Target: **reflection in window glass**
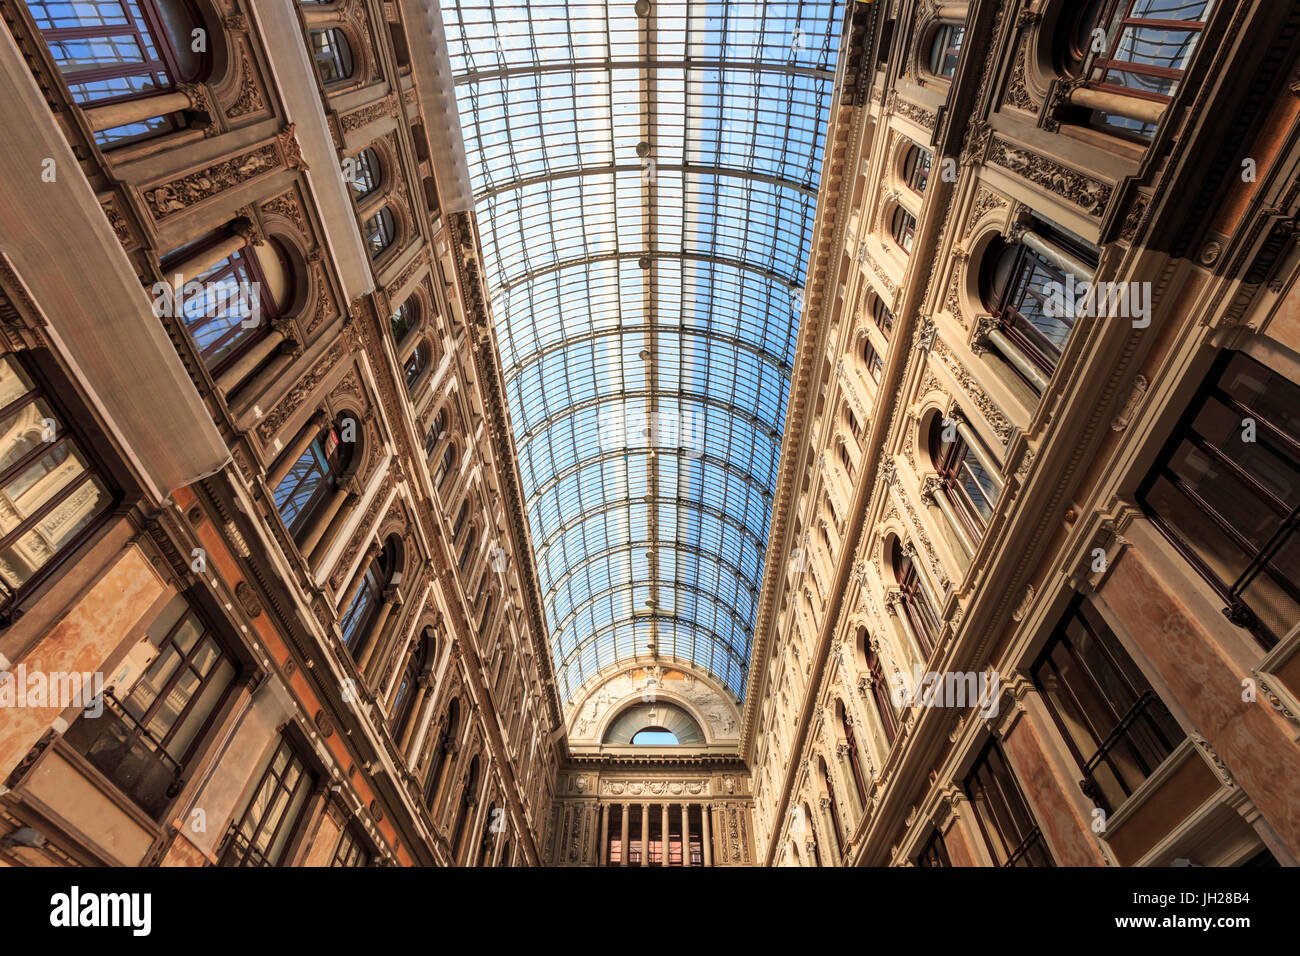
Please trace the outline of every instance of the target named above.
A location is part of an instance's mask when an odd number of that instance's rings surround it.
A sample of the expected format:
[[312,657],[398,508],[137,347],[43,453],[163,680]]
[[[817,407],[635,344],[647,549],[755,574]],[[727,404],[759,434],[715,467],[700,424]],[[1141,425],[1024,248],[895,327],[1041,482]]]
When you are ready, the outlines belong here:
[[3,587],[3,605],[7,609],[16,593],[111,506],[112,497],[104,481],[95,473],[65,420],[42,395],[34,380],[12,355],[0,358],[0,398],[7,399],[0,408],[0,563],[0,583]]

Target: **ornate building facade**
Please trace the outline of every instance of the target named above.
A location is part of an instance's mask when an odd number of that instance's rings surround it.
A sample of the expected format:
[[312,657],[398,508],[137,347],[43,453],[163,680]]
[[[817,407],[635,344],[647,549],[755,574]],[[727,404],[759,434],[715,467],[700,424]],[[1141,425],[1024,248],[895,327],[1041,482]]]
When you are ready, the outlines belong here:
[[[8,865],[746,866],[1295,864],[1300,856],[1300,290],[1300,85],[1296,57],[1300,10],[1269,0],[905,0],[812,4],[780,55],[731,58],[723,96],[748,96],[746,72],[787,85],[746,112],[690,99],[692,62],[677,34],[707,29],[679,4],[640,2],[610,14],[591,64],[571,50],[565,70],[606,71],[568,115],[506,94],[508,81],[564,73],[511,31],[470,0],[90,0],[0,0],[0,114],[11,141],[0,157],[0,703],[0,860]],[[739,169],[690,145],[698,123],[779,110],[814,101],[778,152],[800,169]],[[633,398],[656,429],[669,412],[704,428],[643,441],[591,411]],[[687,287],[730,319],[691,329]],[[716,241],[742,191],[744,242]],[[726,382],[680,373],[697,347]],[[609,156],[583,138],[608,109]],[[693,206],[700,181],[741,182]]]
[[[5,123],[16,132],[6,158],[4,201],[5,549],[1,653],[8,672],[49,675],[49,705],[9,709],[0,725],[4,861],[135,865],[523,865],[540,863],[559,751],[559,717],[527,542],[518,523],[518,484],[500,403],[495,344],[480,307],[474,226],[456,178],[439,56],[424,5],[343,0],[331,3],[152,0],[73,5],[5,0],[1,46]],[[58,674],[103,674],[103,714],[94,717],[53,694]]]
[[1300,14],[1291,3],[900,2],[856,5],[842,61],[778,495],[768,562],[790,568],[765,580],[740,751],[753,769],[758,860],[771,865],[1293,865],[1300,853],[1295,657],[1300,637],[1295,547],[1300,331],[1295,319],[1298,84],[1294,40]]

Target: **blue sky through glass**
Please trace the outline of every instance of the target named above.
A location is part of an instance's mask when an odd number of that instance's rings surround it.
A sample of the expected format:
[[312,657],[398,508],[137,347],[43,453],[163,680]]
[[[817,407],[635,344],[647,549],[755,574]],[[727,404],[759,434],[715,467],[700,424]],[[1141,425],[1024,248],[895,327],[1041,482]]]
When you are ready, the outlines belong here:
[[512,424],[560,693],[566,701],[599,671],[632,658],[691,661],[743,698],[819,180],[844,3],[654,2],[648,19],[637,17],[632,2],[451,0],[443,9]]

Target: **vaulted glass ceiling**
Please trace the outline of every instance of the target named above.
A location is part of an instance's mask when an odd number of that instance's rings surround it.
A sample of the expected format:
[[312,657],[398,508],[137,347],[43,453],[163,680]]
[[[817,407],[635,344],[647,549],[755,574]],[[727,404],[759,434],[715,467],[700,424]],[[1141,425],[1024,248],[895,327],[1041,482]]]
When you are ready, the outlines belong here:
[[584,682],[611,664],[634,659],[690,660],[743,698],[815,208],[843,2],[613,2],[448,0],[443,11],[523,487],[561,696],[567,702]]

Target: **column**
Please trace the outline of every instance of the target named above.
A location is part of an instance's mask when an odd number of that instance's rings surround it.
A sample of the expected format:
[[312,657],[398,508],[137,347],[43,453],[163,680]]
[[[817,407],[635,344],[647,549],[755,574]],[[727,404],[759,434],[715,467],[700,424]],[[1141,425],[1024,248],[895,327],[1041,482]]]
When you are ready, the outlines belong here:
[[92,131],[99,132],[143,121],[147,119],[195,108],[195,103],[189,94],[179,91],[173,91],[118,103],[83,108],[83,114]]
[[620,866],[624,867],[628,866],[629,843],[629,828],[630,804],[622,804],[621,809]]
[[1037,367],[1025,357],[1017,346],[1010,342],[997,326],[995,319],[985,331],[988,341],[998,350],[1000,354],[1031,382],[1039,392],[1047,391],[1048,380]]
[[[183,288],[184,284],[196,280],[215,264],[221,262],[251,243],[255,238],[250,228],[245,225],[231,233],[227,238],[186,260],[170,270],[171,274],[169,278],[175,288]],[[242,223],[246,224],[247,220],[236,220],[236,225]]]
[[1005,484],[1001,471],[1001,465],[993,460],[986,451],[982,443],[964,417],[954,411],[950,416],[953,420],[958,434],[994,483],[996,484],[1000,493]]
[[1158,124],[1163,118],[1166,107],[1165,103],[1131,96],[1101,91],[1080,86],[1069,93],[1069,102],[1074,105],[1132,118],[1145,123]]
[[360,495],[354,488],[347,498],[345,504],[335,516],[311,555],[310,567],[313,575],[319,574],[324,566],[326,557],[347,524],[352,512],[360,499]]
[[416,730],[424,723],[424,716],[423,711],[431,681],[428,677],[421,676],[418,680],[415,700],[412,707],[411,714],[406,726],[402,732],[399,747],[409,762],[413,758],[412,749]]
[[603,867],[608,865],[609,816],[610,812],[610,805],[606,803],[601,805],[601,819],[599,853],[599,865]]
[[648,864],[650,805],[644,802],[641,806],[642,815],[641,826],[641,866],[647,866]]
[[300,552],[305,556],[314,556],[313,552],[321,541],[330,525],[342,509],[344,503],[350,495],[349,488],[342,484],[338,484],[333,490],[325,505],[306,531],[299,545]]
[[217,388],[228,396],[286,339],[285,329],[272,329],[245,351],[243,355],[221,373],[216,380]]
[[920,587],[930,604],[935,617],[941,619],[943,604],[939,599],[934,590],[929,579],[932,569],[926,565],[925,560],[913,542],[908,541],[904,549],[911,559],[917,573],[916,577]]
[[689,818],[690,804],[683,803],[681,807],[682,833],[681,837],[683,852],[683,866],[691,866],[690,851],[690,831]]
[[[404,674],[412,656],[417,650],[416,642],[407,640],[402,650],[396,654],[396,661],[392,667],[383,691],[384,706],[385,712],[391,712]],[[387,647],[391,641],[391,633],[385,634],[379,633],[377,637],[376,647]],[[394,617],[390,631],[399,629],[399,621]],[[382,666],[387,655],[383,655],[377,665],[370,662],[373,666]],[[374,677],[377,684],[381,675],[375,673]]]
[[279,460],[267,474],[267,484],[273,489],[279,485],[326,424],[327,418],[322,411],[317,411],[308,421],[296,436],[287,450],[283,452]]
[[710,807],[707,803],[701,806],[702,812],[702,839],[703,861],[705,867],[713,867],[711,840],[711,833],[712,829]]
[[[356,664],[358,670],[364,679],[367,674],[367,669],[371,662],[379,645],[382,643],[384,631],[389,618],[398,603],[398,597],[396,589],[390,588],[386,589],[383,596],[384,600],[379,609],[375,620],[369,630],[369,637]],[[364,574],[366,569],[362,568],[357,573]]]
[[670,806],[666,803],[661,806],[661,866],[666,867],[670,865],[669,860],[670,855],[669,851],[670,847]]
[[933,474],[926,477],[921,488],[921,498],[924,503],[936,505],[957,538],[960,545],[967,557],[974,556],[975,544],[967,534],[964,524],[959,520],[952,507],[941,479]]
[[1039,368],[1027,359],[1016,345],[1007,339],[998,326],[996,320],[990,318],[982,331],[989,344],[993,345],[1003,357],[1028,379],[1039,392],[1046,391],[1049,382]]

